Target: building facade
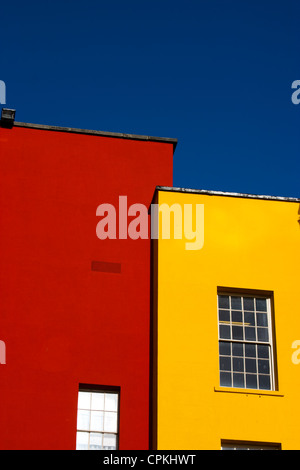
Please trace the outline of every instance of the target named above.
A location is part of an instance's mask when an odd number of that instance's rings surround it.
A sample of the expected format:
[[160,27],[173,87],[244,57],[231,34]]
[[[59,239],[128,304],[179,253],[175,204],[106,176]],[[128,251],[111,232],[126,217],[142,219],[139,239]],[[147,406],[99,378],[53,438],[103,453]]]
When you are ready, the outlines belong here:
[[139,203],[150,204],[157,183],[172,185],[172,163],[176,140],[116,134],[15,123],[12,128],[0,127],[0,205],[1,233],[0,256],[0,329],[1,351],[5,348],[0,367],[0,448],[5,449],[73,449],[77,448],[144,449],[149,448],[149,354],[150,304],[150,240],[112,239],[98,240],[95,229],[100,218],[96,214],[97,207],[104,202],[118,207],[118,195],[127,195],[128,204]]
[[[157,188],[155,201],[160,207],[171,208],[166,212],[161,211],[159,240],[153,240],[153,316],[152,320],[153,384],[153,445],[158,449],[222,449],[241,448],[300,449],[298,425],[300,417],[299,399],[300,379],[300,368],[297,350],[300,344],[299,268],[300,260],[300,200],[185,190],[170,188]],[[198,225],[199,244],[191,249],[188,227],[192,222],[194,234]],[[171,215],[170,238],[162,235],[163,218]],[[192,212],[185,212],[190,205]],[[196,206],[200,209],[197,219]]]

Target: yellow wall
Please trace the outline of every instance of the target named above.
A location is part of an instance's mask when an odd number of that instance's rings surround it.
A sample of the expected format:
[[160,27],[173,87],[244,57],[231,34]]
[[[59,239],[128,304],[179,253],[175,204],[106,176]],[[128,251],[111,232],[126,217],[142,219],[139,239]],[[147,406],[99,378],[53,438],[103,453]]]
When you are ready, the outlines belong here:
[[[300,246],[299,203],[223,196],[217,196],[168,191],[158,191],[158,204],[204,204],[204,247],[197,251],[189,251],[185,249],[186,240],[158,240],[154,255],[154,267],[157,277],[157,285],[154,281],[154,299],[154,348],[154,371],[157,375],[154,397],[154,424],[157,420],[157,449],[221,449],[221,439],[227,440],[281,443],[283,449],[300,449],[300,365],[292,363],[293,342],[300,339]],[[231,288],[253,289],[274,292],[275,324],[278,387],[276,392],[266,392],[219,388],[219,377],[217,290],[221,286]]]

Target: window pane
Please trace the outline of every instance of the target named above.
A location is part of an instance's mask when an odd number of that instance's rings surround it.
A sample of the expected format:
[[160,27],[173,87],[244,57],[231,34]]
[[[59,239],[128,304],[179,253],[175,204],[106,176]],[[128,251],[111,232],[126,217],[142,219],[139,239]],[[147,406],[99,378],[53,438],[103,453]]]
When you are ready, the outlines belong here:
[[229,296],[225,296],[221,295],[219,297],[218,295],[219,303],[219,308],[229,309],[230,308],[229,303]]
[[232,386],[231,373],[225,372],[221,372],[220,375],[220,385],[226,387],[230,387]]
[[253,389],[257,389],[257,376],[253,374],[246,374],[246,387],[249,388]]
[[265,345],[259,345],[257,346],[258,350],[258,357],[261,358],[269,358],[269,346]]
[[258,312],[256,314],[257,322],[257,326],[262,326],[267,327],[268,325],[268,317],[266,313],[262,313]]
[[233,339],[238,340],[242,340],[243,338],[243,327],[237,326],[232,326],[232,335]]
[[256,310],[258,311],[267,312],[267,303],[266,299],[256,299]]
[[231,370],[231,358],[229,357],[225,357],[221,356],[220,359],[220,370],[224,370],[229,371]]
[[232,355],[235,356],[243,356],[244,354],[244,345],[240,343],[233,343],[232,346]]
[[104,412],[100,411],[91,411],[91,425],[90,427],[91,431],[103,431],[103,422],[104,422],[103,418]]
[[256,339],[256,332],[255,327],[245,327],[245,339],[249,341],[255,341]]
[[268,390],[270,390],[271,389],[271,385],[270,376],[264,375],[259,375],[259,389]]
[[237,297],[233,296],[231,298],[231,308],[237,310],[241,310],[242,308],[242,306],[241,297]]
[[262,359],[258,360],[258,371],[259,373],[268,374],[270,373],[269,360]]
[[117,432],[117,413],[111,412],[105,412],[104,419],[104,431],[107,432]]
[[106,450],[116,450],[116,435],[108,434],[104,434],[103,439],[103,449]]
[[89,430],[90,422],[90,411],[88,410],[78,410],[77,421],[77,429],[82,430]]
[[233,361],[233,371],[238,372],[243,372],[244,370],[244,362],[243,358],[235,358],[234,356]]
[[93,410],[104,410],[104,394],[102,393],[92,393],[92,397],[91,408]]
[[117,411],[118,405],[118,394],[107,393],[106,395],[105,393],[105,410],[108,411]]
[[244,310],[250,311],[254,311],[254,299],[250,297],[251,298],[244,297],[243,301],[244,303]]
[[256,346],[252,344],[245,344],[245,356],[248,357],[256,357]]
[[221,355],[230,356],[231,354],[231,343],[227,342],[220,342],[219,345],[219,354]]
[[230,334],[230,326],[224,325],[220,325],[219,329],[220,333],[220,338],[225,339],[230,339],[231,335]]
[[90,409],[91,401],[91,393],[87,392],[79,392],[78,399],[78,408],[83,409]]
[[241,323],[243,322],[242,313],[241,311],[233,311],[232,314],[232,322],[236,322]]
[[246,372],[256,373],[257,372],[256,359],[246,359],[245,362],[246,368]]
[[90,433],[84,432],[77,432],[76,445],[76,449],[79,450],[88,450],[89,434]]
[[219,310],[219,321],[226,322],[230,322],[230,311],[228,310]]
[[244,312],[244,322],[249,326],[255,326],[255,319],[254,312]]
[[101,433],[91,433],[90,436],[90,450],[102,450],[102,444],[103,434]]
[[244,375],[242,374],[237,373],[233,373],[233,386],[239,388],[244,388],[245,384],[244,383]]
[[267,342],[269,341],[269,337],[268,330],[267,328],[257,328],[257,337],[258,341]]

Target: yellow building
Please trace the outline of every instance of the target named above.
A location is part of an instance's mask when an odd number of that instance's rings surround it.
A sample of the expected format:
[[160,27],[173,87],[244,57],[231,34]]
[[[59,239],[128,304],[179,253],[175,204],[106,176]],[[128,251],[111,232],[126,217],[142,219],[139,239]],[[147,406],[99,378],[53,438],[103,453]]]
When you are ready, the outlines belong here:
[[[232,448],[300,449],[300,351],[300,273],[300,200],[296,199],[188,190],[158,187],[153,201],[160,208],[170,208],[171,217],[170,238],[167,229],[163,239],[162,228],[168,216],[168,210],[160,212],[160,231],[158,240],[153,240],[153,320],[152,324],[153,370],[153,447],[160,450],[169,449],[193,450]],[[199,234],[197,244],[191,245],[192,232]]]

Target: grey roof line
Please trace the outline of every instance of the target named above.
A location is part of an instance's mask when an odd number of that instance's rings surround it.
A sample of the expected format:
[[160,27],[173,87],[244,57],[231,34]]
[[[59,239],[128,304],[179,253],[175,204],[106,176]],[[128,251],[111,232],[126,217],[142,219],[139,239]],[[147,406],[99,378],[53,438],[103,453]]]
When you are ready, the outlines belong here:
[[287,197],[260,195],[246,194],[242,193],[228,192],[217,191],[205,190],[193,189],[174,187],[161,186],[157,186],[155,190],[160,191],[179,192],[184,193],[215,196],[221,196],[241,198],[256,199],[289,202],[295,202],[300,203],[300,198]]
[[174,152],[178,142],[178,139],[172,138],[139,135],[122,133],[118,133],[102,131],[82,129],[73,128],[47,125],[27,123],[18,122],[14,122],[14,127],[32,128],[30,129],[44,130],[62,132],[91,135],[97,136],[117,138],[133,140],[147,141],[152,142],[160,142],[164,143],[173,144]]

